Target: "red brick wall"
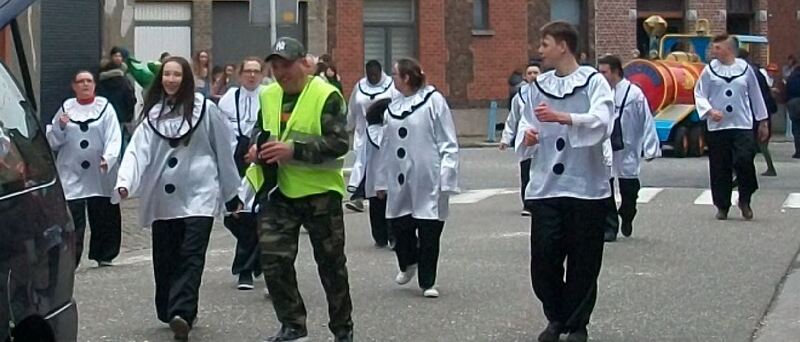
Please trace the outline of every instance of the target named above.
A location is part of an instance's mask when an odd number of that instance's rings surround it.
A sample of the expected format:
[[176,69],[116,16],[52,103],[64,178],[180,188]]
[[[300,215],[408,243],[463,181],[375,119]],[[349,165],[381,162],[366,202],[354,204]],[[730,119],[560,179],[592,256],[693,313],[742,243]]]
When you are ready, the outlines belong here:
[[787,57],[793,53],[796,57],[800,55],[800,39],[798,39],[800,32],[800,24],[796,17],[797,11],[800,10],[800,2],[793,0],[769,0],[769,20],[768,25],[769,29],[770,51],[770,61],[775,63],[782,67],[786,64]]
[[347,97],[353,86],[364,75],[364,51],[363,28],[363,0],[335,0],[329,7],[329,12],[333,12],[334,21],[332,21],[334,26],[327,29],[336,33],[335,42],[329,42],[330,49],[335,62],[342,79],[342,84]]
[[[709,19],[711,26],[711,34],[715,34],[725,32],[727,28],[727,24],[726,15],[719,10],[726,10],[727,6],[727,0],[687,0],[687,10],[697,10],[697,19]],[[686,23],[688,32],[694,32],[696,22],[687,20]]]
[[629,11],[636,8],[636,0],[601,0],[596,8],[594,19],[594,31],[596,32],[594,49],[596,57],[600,57],[606,54],[612,54],[622,58],[626,62],[631,56],[631,51],[636,48],[636,41],[637,23],[636,19],[629,18]]
[[445,81],[446,77],[446,65],[448,60],[447,49],[445,38],[445,26],[444,22],[445,14],[445,0],[418,0],[418,29],[419,35],[418,46],[419,58],[429,83],[435,86],[446,96],[449,92],[449,88]]
[[492,36],[473,36],[470,46],[474,57],[473,66],[474,77],[468,88],[468,98],[476,100],[484,100],[505,99],[508,95],[507,79],[513,70],[518,69],[523,72],[528,60],[527,52],[528,48],[527,25],[527,5],[525,0],[506,0],[501,2],[497,1],[489,1],[490,7],[489,13],[490,29],[496,33]]

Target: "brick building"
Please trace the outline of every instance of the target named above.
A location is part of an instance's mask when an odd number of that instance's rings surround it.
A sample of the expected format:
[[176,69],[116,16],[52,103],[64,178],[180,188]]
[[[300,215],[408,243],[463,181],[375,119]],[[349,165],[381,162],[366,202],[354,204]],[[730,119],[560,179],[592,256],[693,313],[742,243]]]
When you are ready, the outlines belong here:
[[[212,62],[217,65],[239,62],[243,57],[250,55],[265,55],[270,45],[270,32],[269,27],[250,25],[250,0],[136,0],[134,19],[135,23],[135,40],[133,48],[137,57],[144,60],[157,59],[161,52],[166,51],[172,54],[190,57],[199,50],[210,50],[212,57]],[[327,50],[326,41],[326,24],[327,2],[322,0],[300,0],[298,4],[298,25],[278,26],[279,35],[292,36],[306,43],[310,51],[323,52]]]
[[[477,0],[327,0],[327,47],[334,57],[345,85],[353,84],[362,76],[364,62],[369,59],[376,59],[384,63],[403,56],[419,58],[430,81],[447,95],[451,105],[458,107],[485,106],[490,100],[502,100],[508,96],[507,78],[514,69],[520,69],[536,54],[539,27],[551,20],[565,20],[576,25],[583,37],[579,47],[592,58],[609,53],[628,59],[632,57],[634,48],[646,52],[648,39],[641,24],[649,15],[657,14],[667,19],[670,33],[693,32],[697,19],[710,19],[713,34],[726,31],[733,33],[767,35],[771,40],[769,61],[784,62],[789,54],[800,54],[800,40],[796,39],[800,29],[800,2],[793,0],[511,0],[498,1]],[[767,58],[765,50],[754,53],[762,63]]]

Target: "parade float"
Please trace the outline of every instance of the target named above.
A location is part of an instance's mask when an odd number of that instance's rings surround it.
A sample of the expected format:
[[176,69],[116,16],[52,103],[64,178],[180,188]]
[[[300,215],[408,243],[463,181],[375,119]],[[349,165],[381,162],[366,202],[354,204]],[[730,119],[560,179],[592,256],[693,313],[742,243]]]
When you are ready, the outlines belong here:
[[[654,118],[657,134],[662,145],[672,146],[673,155],[680,157],[703,155],[705,148],[704,135],[705,127],[695,108],[694,101],[694,87],[706,63],[712,59],[710,55],[711,40],[709,20],[698,19],[696,32],[685,34],[665,34],[667,22],[659,16],[653,16],[644,21],[644,27],[650,38],[650,49],[646,59],[633,59],[624,66],[625,77],[642,89],[647,99]],[[769,41],[763,36],[735,35],[740,47],[749,50],[755,45],[766,45]]]

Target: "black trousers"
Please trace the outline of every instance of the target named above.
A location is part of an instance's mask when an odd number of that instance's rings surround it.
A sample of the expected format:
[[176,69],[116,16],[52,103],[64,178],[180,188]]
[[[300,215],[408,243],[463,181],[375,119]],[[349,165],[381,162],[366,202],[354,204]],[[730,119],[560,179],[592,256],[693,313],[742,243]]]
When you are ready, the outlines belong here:
[[[597,291],[597,279],[601,268],[604,242],[603,235],[607,210],[607,199],[585,200],[571,198],[553,198],[532,201],[532,217],[536,224],[531,226],[531,271],[533,290],[542,303],[545,315],[549,321],[562,323],[570,331],[587,326],[596,301]],[[566,278],[564,266],[566,258]]]
[[245,272],[249,272],[256,276],[260,275],[262,270],[260,260],[260,251],[259,247],[257,223],[256,215],[251,213],[241,212],[238,217],[230,216],[226,216],[223,221],[226,228],[233,234],[237,241],[236,244],[235,254],[231,270],[234,275]]
[[530,170],[532,163],[532,159],[529,158],[520,162],[520,181],[521,191],[520,191],[524,209],[530,209],[530,200],[525,200],[525,194],[526,188],[530,180]]
[[382,199],[375,197],[369,198],[369,214],[372,236],[376,244],[380,246],[384,246],[388,244],[390,240],[394,240],[390,230],[389,222],[386,218],[386,209],[387,201],[385,197]]
[[89,259],[97,261],[111,261],[119,255],[121,240],[121,214],[119,205],[112,204],[109,197],[91,197],[68,201],[68,207],[72,216],[76,234],[76,268],[80,261],[83,249],[83,243],[86,227],[88,211],[88,221],[91,231],[89,246]]
[[[372,237],[377,245],[384,246],[388,244],[393,238],[390,229],[389,223],[385,216],[387,199],[380,199],[372,196],[369,200],[369,214]],[[366,197],[365,186],[366,176],[365,174],[355,192],[351,195],[351,200],[360,200]]]
[[793,137],[794,146],[795,150],[794,154],[796,154],[800,155],[800,114],[799,112],[797,119],[790,119],[791,121],[791,129]]
[[389,220],[396,239],[395,251],[397,256],[400,270],[405,271],[409,265],[418,264],[418,283],[421,289],[427,289],[436,285],[436,280],[440,247],[440,240],[445,221],[416,219],[410,215]]
[[727,210],[731,205],[731,197],[733,173],[735,171],[738,182],[739,202],[743,204],[749,204],[753,193],[758,189],[754,161],[757,146],[751,129],[730,129],[718,131],[707,132],[707,141],[709,152],[709,159],[710,179],[713,202],[717,208]]
[[621,202],[618,211],[620,217],[623,223],[632,223],[637,213],[637,207],[638,193],[641,188],[640,182],[638,178],[618,178],[621,198]]
[[614,178],[611,178],[609,181],[612,195],[604,200],[605,219],[605,231],[612,233],[615,235],[619,232],[619,220],[614,193],[615,193]]
[[199,290],[201,283],[207,249],[214,218],[208,217],[191,217],[182,219],[160,220],[152,223],[152,248],[156,291],[155,296],[156,311],[158,319],[165,323],[175,316],[179,316],[186,320],[191,326],[196,318],[198,310]]

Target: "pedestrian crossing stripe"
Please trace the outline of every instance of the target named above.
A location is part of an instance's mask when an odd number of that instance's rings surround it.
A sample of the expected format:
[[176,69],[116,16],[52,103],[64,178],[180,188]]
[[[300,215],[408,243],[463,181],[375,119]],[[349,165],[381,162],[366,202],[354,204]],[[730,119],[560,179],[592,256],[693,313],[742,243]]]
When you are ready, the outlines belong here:
[[[486,189],[468,190],[456,195],[451,196],[449,203],[454,204],[472,204],[480,202],[495,196],[514,194],[519,194],[520,189],[498,188],[495,189]],[[665,190],[665,188],[649,187],[642,187],[638,194],[637,204],[646,204],[651,202],[660,194]],[[787,197],[782,206],[783,209],[800,209],[800,193],[790,193]],[[695,205],[713,206],[712,191],[707,189],[702,191],[698,197],[693,201]],[[738,198],[739,196],[737,191],[731,192],[731,202],[733,206],[738,205]],[[620,195],[617,191],[615,194],[615,200],[620,203]]]
[[457,195],[451,197],[449,203],[454,204],[469,204],[476,203],[497,195],[501,195],[519,193],[519,189],[504,189],[491,189],[471,190],[463,192]]
[[[711,190],[705,190],[695,199],[694,204],[699,205],[713,205],[713,199]],[[733,206],[738,205],[738,201],[739,195],[737,191],[733,191],[731,194],[731,202]]]
[[[648,203],[654,199],[658,194],[664,190],[663,188],[649,187],[642,187],[638,193],[637,204],[644,204]],[[614,196],[617,203],[621,202],[621,196],[617,188]]]
[[787,198],[783,204],[783,208],[790,209],[800,209],[800,193],[790,193]]

